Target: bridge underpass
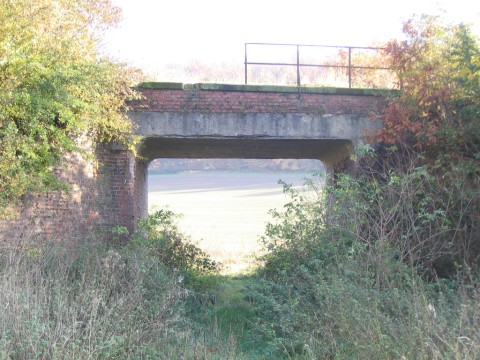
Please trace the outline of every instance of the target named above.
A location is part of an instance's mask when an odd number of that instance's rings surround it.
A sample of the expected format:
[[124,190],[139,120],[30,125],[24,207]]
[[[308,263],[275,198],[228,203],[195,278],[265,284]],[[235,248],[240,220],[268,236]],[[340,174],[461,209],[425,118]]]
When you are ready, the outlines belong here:
[[148,208],[150,212],[165,208],[181,215],[176,220],[179,230],[188,236],[215,260],[221,263],[224,271],[237,272],[256,263],[255,256],[261,254],[262,247],[259,237],[265,234],[266,224],[274,219],[269,210],[283,211],[285,204],[291,200],[284,192],[279,180],[284,181],[300,191],[304,192],[303,184],[307,178],[316,178],[320,187],[324,181],[324,166],[319,160],[293,159],[255,159],[251,160],[224,158],[181,159],[161,158],[154,161],[149,168],[148,177]]
[[136,190],[143,194],[140,212],[144,217],[148,211],[148,202],[146,197],[148,193],[148,165],[153,159],[169,158],[214,159],[309,159],[320,160],[328,169],[347,157],[351,153],[353,145],[351,140],[341,139],[283,139],[261,138],[173,138],[149,137],[144,140],[139,150],[139,157],[143,159],[142,176],[137,175],[137,183]]

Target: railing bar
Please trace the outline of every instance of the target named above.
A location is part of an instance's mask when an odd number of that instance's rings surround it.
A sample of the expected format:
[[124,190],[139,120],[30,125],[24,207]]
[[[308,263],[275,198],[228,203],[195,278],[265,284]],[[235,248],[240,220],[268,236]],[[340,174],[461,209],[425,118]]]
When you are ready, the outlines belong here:
[[[349,66],[347,65],[332,65],[312,64],[299,64],[300,67],[304,66],[309,67],[323,67],[342,68],[349,68]],[[252,65],[269,65],[288,66],[297,66],[297,63],[271,63],[253,62],[249,62],[245,64]],[[352,66],[352,68],[368,68],[366,67],[358,67]],[[371,67],[371,69],[376,69],[378,68]]]
[[[323,67],[340,68],[344,68],[348,69],[350,67],[347,65],[326,65],[308,64],[300,64],[300,66],[311,67]],[[360,69],[379,70],[394,70],[390,68],[379,68],[375,67],[359,66],[351,66],[352,69]]]
[[[300,67],[304,66],[305,67],[321,67],[340,68],[344,68],[348,69],[350,67],[347,65],[332,65],[310,64],[299,64]],[[253,62],[244,63],[247,65],[267,65],[288,66],[297,66],[297,64],[295,63],[271,63]],[[352,69],[359,69],[380,70],[392,70],[394,69],[383,67],[378,67],[358,66],[351,66]]]
[[[297,78],[297,86],[300,86],[300,67],[307,67],[332,68],[348,69],[348,77],[349,87],[352,88],[352,71],[357,70],[387,70],[392,71],[392,69],[387,67],[357,66],[351,64],[356,59],[352,59],[352,50],[374,50],[378,52],[386,49],[383,47],[356,47],[350,46],[328,45],[299,44],[281,43],[265,43],[259,42],[245,43],[245,84],[248,84],[248,65],[286,66],[296,66]],[[271,46],[283,46],[296,47],[296,63],[280,63],[258,62],[248,62],[247,55],[247,51],[248,45]],[[311,64],[300,64],[300,47],[332,48],[339,49],[348,49],[348,65]]]
[[349,88],[353,87],[352,86],[352,71],[351,56],[352,48],[349,47],[348,50],[348,70],[349,84]]
[[249,65],[272,65],[289,66],[297,66],[297,64],[295,63],[269,63],[251,62],[246,63]]
[[380,67],[376,67],[360,66],[353,66],[350,68],[355,69],[361,69],[378,70],[393,70],[392,68]]
[[348,49],[346,48],[359,49],[381,50],[386,49],[383,47],[368,47],[352,46],[330,45],[323,45],[305,44],[301,44],[281,43],[244,43],[247,45],[259,45],[280,46],[289,46],[310,47],[315,47],[336,48],[343,48]]
[[296,46],[297,64],[297,85],[299,88],[301,84],[300,79],[300,64],[299,45]]

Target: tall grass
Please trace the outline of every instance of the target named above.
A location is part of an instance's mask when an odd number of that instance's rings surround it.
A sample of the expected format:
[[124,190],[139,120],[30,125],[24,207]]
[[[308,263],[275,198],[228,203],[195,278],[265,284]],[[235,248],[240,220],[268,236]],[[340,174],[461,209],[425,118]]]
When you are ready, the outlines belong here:
[[169,337],[182,338],[188,335],[182,324],[178,302],[182,294],[182,290],[160,262],[139,253],[125,250],[108,250],[97,244],[86,244],[74,258],[57,245],[50,245],[34,251],[2,252],[2,261],[0,307],[0,357],[18,359],[54,359],[129,358],[154,356]]
[[169,268],[157,257],[149,253],[147,248],[132,245],[122,248],[108,248],[97,241],[91,241],[84,244],[75,254],[56,243],[40,247],[22,246],[15,250],[3,248],[0,252],[0,359],[171,359],[236,358],[237,348],[234,340],[214,336],[219,331],[212,326],[200,328],[186,316],[185,305],[192,292],[185,288],[178,270]]

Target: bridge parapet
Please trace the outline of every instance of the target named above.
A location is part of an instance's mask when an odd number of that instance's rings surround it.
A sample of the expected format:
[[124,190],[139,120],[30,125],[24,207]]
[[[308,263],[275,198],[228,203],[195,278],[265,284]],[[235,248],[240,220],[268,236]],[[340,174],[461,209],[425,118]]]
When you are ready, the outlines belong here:
[[381,111],[385,104],[386,95],[393,92],[391,90],[318,87],[303,87],[252,85],[202,84],[160,83],[143,83],[139,87],[145,98],[132,104],[136,112],[148,111],[153,112],[191,112],[214,113],[294,113],[317,114],[359,114],[368,115],[369,113]]

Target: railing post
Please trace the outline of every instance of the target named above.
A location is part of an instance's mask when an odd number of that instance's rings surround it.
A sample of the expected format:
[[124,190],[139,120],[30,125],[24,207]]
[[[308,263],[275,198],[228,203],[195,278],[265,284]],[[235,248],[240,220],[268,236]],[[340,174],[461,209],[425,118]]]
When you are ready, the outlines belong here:
[[245,67],[245,84],[246,86],[248,82],[247,71],[248,64],[247,59],[247,45],[249,44],[245,43],[245,65],[244,63]]
[[297,50],[297,86],[299,87],[301,86],[300,77],[300,64],[299,49],[299,45],[296,46]]
[[348,64],[349,81],[349,88],[353,87],[352,86],[352,75],[351,58],[351,52],[352,48],[350,46],[348,49],[349,56],[348,54],[348,58],[349,66]]

